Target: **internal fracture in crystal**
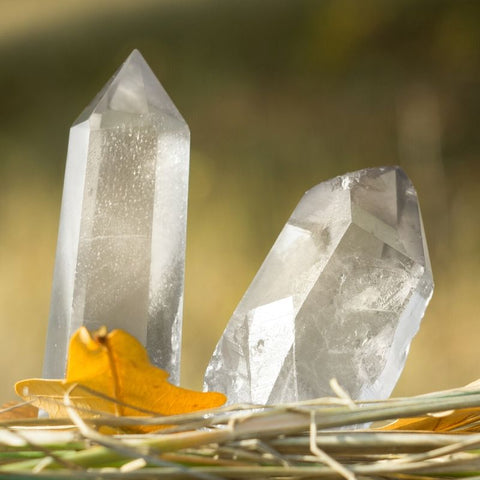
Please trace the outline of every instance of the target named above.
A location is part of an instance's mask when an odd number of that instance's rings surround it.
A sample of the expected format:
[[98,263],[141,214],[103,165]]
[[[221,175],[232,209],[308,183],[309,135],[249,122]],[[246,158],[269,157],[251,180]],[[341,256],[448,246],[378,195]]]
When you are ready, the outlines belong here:
[[103,325],[128,331],[146,346],[153,363],[169,372],[174,383],[178,381],[180,360],[189,154],[189,131],[188,126],[139,52],[135,50],[73,125],[70,134],[56,258],[44,368],[45,378],[64,377],[68,342],[72,333],[82,325],[93,331]]
[[381,399],[389,396],[403,368],[411,340],[417,331],[433,291],[432,273],[416,191],[405,173],[399,167],[383,167],[363,170],[341,176],[317,185],[305,194],[289,219],[234,313],[217,345],[206,371],[205,389],[225,392],[230,402],[264,404],[302,400],[331,395],[330,379],[335,378],[353,399]]

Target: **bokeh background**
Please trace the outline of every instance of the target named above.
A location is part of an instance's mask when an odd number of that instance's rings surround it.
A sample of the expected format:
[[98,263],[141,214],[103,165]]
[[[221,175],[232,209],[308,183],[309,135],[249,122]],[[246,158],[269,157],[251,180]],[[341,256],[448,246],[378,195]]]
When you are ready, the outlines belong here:
[[207,361],[225,325],[283,225],[305,190],[335,175],[370,166],[401,164],[413,180],[420,198],[436,284],[435,293],[395,393],[408,395],[461,385],[480,377],[479,359],[480,237],[479,141],[480,89],[480,1],[470,1],[276,0],[132,1],[76,0],[0,0],[0,400],[13,399],[12,382],[41,373],[69,126],[133,49],[139,48],[191,126],[192,140],[182,375],[184,385],[199,388]]

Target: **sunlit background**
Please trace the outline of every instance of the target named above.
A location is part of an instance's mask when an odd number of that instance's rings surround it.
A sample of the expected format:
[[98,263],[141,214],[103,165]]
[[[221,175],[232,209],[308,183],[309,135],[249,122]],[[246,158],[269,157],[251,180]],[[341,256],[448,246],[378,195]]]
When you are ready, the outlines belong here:
[[399,164],[407,171],[419,193],[436,285],[433,298],[395,393],[407,395],[462,385],[479,377],[480,225],[479,155],[480,151],[480,1],[327,1],[241,0],[169,1],[5,0],[1,3],[0,26],[0,306],[1,364],[0,400],[13,399],[12,384],[18,379],[41,375],[69,126],[133,49],[139,48],[190,125],[192,138],[182,375],[184,386],[200,387],[205,366],[228,319],[303,192],[315,184],[341,173],[371,166]]

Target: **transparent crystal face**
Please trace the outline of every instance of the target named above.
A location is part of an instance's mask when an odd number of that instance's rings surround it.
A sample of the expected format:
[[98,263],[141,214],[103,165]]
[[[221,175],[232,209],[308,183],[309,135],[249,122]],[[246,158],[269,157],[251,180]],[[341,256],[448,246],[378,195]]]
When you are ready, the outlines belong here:
[[330,379],[336,378],[352,397],[358,399],[385,398],[389,396],[402,370],[410,342],[417,330],[433,290],[432,276],[415,189],[402,170],[397,167],[384,167],[351,173],[320,184],[306,193],[285,226],[228,324],[206,370],[205,388],[225,392],[230,402],[272,403],[302,400],[331,395]]
[[170,372],[174,382],[178,381],[180,356],[189,153],[189,132],[186,124],[140,54],[135,50],[125,63],[71,128],[54,278],[44,374],[48,377],[63,377],[68,340],[73,332],[81,325],[93,330],[105,324],[109,329],[121,328],[131,333],[146,346],[152,361]]
[[155,150],[157,134],[152,126],[136,127],[122,125],[115,128],[101,128],[90,132],[90,141],[80,233],[77,267],[75,278],[76,288],[73,300],[72,326],[74,330],[83,324],[93,331],[117,318],[116,327],[128,330],[145,344],[146,338],[147,309],[149,290],[149,277],[144,273],[150,271],[150,250],[155,181]]

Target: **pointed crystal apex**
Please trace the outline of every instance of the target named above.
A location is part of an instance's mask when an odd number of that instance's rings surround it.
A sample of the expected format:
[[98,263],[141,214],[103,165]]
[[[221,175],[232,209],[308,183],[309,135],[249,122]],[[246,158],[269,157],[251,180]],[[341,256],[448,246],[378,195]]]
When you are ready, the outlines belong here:
[[184,123],[183,118],[147,63],[139,51],[135,48],[122,65],[75,121],[74,125],[81,123],[95,114],[101,115],[111,111],[126,114],[145,114],[159,112],[169,115]]
[[296,401],[331,395],[330,380],[335,377],[354,399],[381,399],[389,396],[403,368],[409,345],[418,328],[433,291],[432,275],[417,195],[410,180],[400,167],[383,167],[362,170],[331,179],[309,190],[301,200],[279,236],[229,322],[212,356],[205,375],[205,389],[225,392],[230,403],[275,403]]

